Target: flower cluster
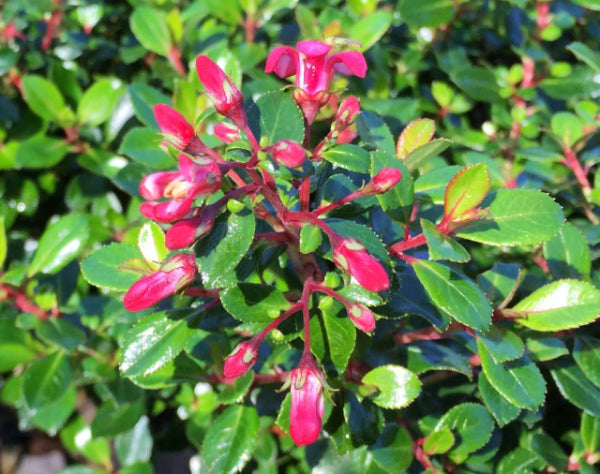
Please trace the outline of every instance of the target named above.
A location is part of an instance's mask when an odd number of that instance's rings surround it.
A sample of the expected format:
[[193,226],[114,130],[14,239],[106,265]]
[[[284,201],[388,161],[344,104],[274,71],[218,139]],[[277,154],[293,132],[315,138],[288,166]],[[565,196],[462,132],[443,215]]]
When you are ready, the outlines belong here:
[[[308,138],[311,125],[325,105],[333,106],[329,133],[311,151],[309,139],[302,143],[286,139],[262,145],[249,126],[242,93],[220,67],[207,56],[199,56],[196,61],[198,76],[217,112],[228,121],[214,125],[214,134],[224,143],[248,141],[252,155],[244,162],[231,161],[201,141],[194,128],[184,116],[167,105],[161,104],[154,107],[156,121],[161,130],[163,148],[177,151],[178,170],[161,171],[145,177],[140,184],[140,194],[145,199],[140,208],[142,215],[166,227],[166,247],[173,251],[192,248],[195,242],[209,235],[219,215],[225,212],[231,200],[255,195],[250,201],[256,217],[271,227],[272,232],[260,236],[282,245],[288,245],[294,261],[304,263],[294,269],[303,280],[301,298],[254,337],[240,343],[224,362],[223,375],[225,382],[245,374],[258,360],[260,347],[267,334],[290,316],[302,312],[305,333],[303,356],[296,368],[290,371],[288,381],[291,392],[290,435],[298,445],[310,444],[317,439],[321,431],[324,403],[325,378],[311,354],[309,328],[311,295],[320,293],[337,299],[345,308],[348,317],[359,330],[369,333],[375,329],[375,314],[363,305],[345,298],[323,282],[322,267],[328,265],[323,254],[300,255],[298,246],[300,229],[307,225],[317,226],[329,239],[333,264],[368,291],[379,292],[389,288],[390,282],[386,268],[358,239],[338,234],[321,217],[355,199],[387,192],[401,180],[400,170],[384,168],[362,187],[339,200],[317,206],[311,202],[310,177],[294,178],[291,184],[298,189],[299,206],[286,208],[270,173],[274,166],[264,163],[269,157],[278,167],[301,168],[308,162],[319,164],[323,153],[329,146],[352,141],[356,135],[352,125],[360,110],[360,102],[353,96],[338,102],[336,94],[328,89],[333,72],[361,77],[366,75],[366,63],[362,54],[354,50],[331,54],[332,46],[318,41],[299,42],[296,48],[278,47],[268,56],[265,71],[283,78],[295,75],[295,86],[291,95],[303,112]],[[218,302],[218,291],[210,294],[195,281],[199,270],[193,253],[180,253],[172,256],[155,271],[136,282],[125,295],[124,304],[131,311],[145,309],[184,289],[188,295],[208,295]]]

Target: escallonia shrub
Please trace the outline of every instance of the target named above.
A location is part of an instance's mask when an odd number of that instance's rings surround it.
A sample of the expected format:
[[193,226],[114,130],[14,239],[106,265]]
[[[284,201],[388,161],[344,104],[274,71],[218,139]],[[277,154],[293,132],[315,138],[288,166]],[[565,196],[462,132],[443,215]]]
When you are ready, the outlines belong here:
[[[386,414],[409,406],[422,394],[422,374],[432,369],[478,375],[483,403],[458,403],[433,426],[421,428],[429,435],[411,441],[397,464],[398,472],[409,466],[414,456],[423,468],[438,472],[436,456],[449,453],[449,462],[458,465],[493,441],[494,419],[501,427],[524,412],[534,413],[544,405],[546,382],[536,363],[555,359],[544,351],[544,341],[556,349],[571,330],[595,321],[600,310],[600,293],[588,280],[564,279],[523,287],[523,275],[517,264],[498,262],[472,280],[471,254],[519,246],[527,248],[555,239],[565,221],[562,208],[542,191],[509,187],[492,189],[492,177],[485,161],[418,177],[417,170],[449,147],[449,140],[435,138],[435,123],[427,118],[411,121],[394,141],[377,115],[361,111],[360,99],[331,86],[336,74],[364,78],[368,67],[364,55],[343,42],[301,41],[296,48],[277,46],[266,59],[265,72],[296,81],[249,99],[211,58],[202,54],[195,61],[197,75],[220,120],[206,113],[194,124],[166,103],[153,106],[154,118],[161,131],[161,147],[173,158],[171,167],[145,176],[139,184],[140,214],[147,219],[134,246],[121,242],[100,248],[81,264],[86,280],[103,288],[125,291],[123,305],[130,311],[143,311],[121,350],[120,369],[133,383],[152,388],[154,378],[168,367],[174,380],[197,377],[229,388],[228,402],[260,403],[244,397],[253,386],[281,384],[284,395],[273,432],[289,435],[298,447],[315,443],[324,432],[338,444],[351,437],[344,424],[362,433],[356,413],[383,408]],[[242,467],[258,429],[256,412],[224,410],[207,430],[203,445],[231,440],[222,430],[244,431],[243,441],[236,445]],[[201,374],[178,375],[173,362],[183,350],[204,368]],[[409,434],[387,414],[391,438],[380,442],[392,445]],[[572,372],[559,363],[549,369],[560,389]],[[400,365],[396,350],[414,343],[405,365]],[[206,451],[203,461],[222,468],[220,460]],[[526,349],[516,330],[525,331],[531,343]],[[371,348],[373,337],[382,347],[375,353]],[[197,131],[209,130],[210,144]],[[404,315],[419,315],[407,324]],[[394,471],[383,458],[377,462]]]

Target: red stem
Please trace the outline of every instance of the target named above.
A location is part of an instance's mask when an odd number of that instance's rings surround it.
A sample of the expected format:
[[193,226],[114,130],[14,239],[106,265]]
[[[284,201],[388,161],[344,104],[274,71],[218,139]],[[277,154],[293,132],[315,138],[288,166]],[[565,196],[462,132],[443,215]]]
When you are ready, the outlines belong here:
[[185,78],[186,75],[185,68],[181,60],[181,52],[176,46],[172,46],[168,54],[168,58],[171,63],[178,74]]
[[33,302],[29,300],[26,294],[20,289],[14,288],[4,283],[0,283],[0,301],[9,301],[19,310],[24,313],[30,313],[42,320],[48,319],[49,315],[46,311]]

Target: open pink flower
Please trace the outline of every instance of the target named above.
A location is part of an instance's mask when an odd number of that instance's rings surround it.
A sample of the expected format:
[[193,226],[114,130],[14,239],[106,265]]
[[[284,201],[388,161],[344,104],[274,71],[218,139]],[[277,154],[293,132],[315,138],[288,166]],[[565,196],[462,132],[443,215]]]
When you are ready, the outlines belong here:
[[[163,172],[155,173],[145,177],[140,184],[140,195],[151,202],[142,203],[139,210],[145,217],[160,222],[172,222],[184,217],[190,212],[193,201],[199,196],[207,196],[217,191],[221,185],[221,174],[219,166],[213,160],[206,160],[200,164],[195,162],[185,154],[179,154],[179,172]],[[162,197],[167,198],[167,201],[157,202]]]
[[311,444],[317,440],[321,431],[324,408],[323,385],[323,375],[316,365],[311,355],[304,357],[297,368],[291,371],[290,378],[291,386],[290,435],[295,443],[299,446]]
[[134,283],[124,296],[124,305],[127,310],[132,311],[137,311],[148,308],[165,298],[176,293],[195,280],[197,273],[197,268],[194,255],[190,254],[177,254],[162,265],[158,271],[141,279]]
[[258,347],[262,341],[254,338],[248,341],[241,342],[227,358],[226,358],[223,371],[223,375],[227,378],[236,378],[246,373],[255,363],[258,357]]
[[312,123],[320,107],[326,103],[329,96],[328,92],[330,80],[334,71],[346,75],[353,75],[363,78],[366,73],[367,67],[365,59],[362,53],[355,51],[349,51],[341,52],[329,55],[332,46],[318,41],[302,41],[297,44],[297,49],[286,46],[276,47],[269,55],[266,63],[265,72],[269,73],[273,72],[280,77],[284,78],[295,75],[295,84],[297,88],[294,94],[294,98],[303,110],[308,123]]
[[243,102],[243,97],[241,92],[219,66],[207,56],[201,55],[196,58],[196,67],[198,76],[212,101],[214,106],[218,113],[230,119],[238,128],[243,129],[247,127],[247,118]]
[[367,252],[364,245],[355,239],[338,236],[333,236],[332,241],[334,262],[338,267],[347,272],[355,278],[362,287],[370,291],[377,292],[385,290],[389,287],[389,278],[383,266],[373,257]]

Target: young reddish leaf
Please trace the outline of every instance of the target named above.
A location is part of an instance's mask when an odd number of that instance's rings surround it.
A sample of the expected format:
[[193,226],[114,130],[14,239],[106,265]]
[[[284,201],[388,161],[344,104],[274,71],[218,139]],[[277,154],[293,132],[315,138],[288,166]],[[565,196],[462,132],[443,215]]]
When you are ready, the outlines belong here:
[[417,119],[409,123],[404,129],[398,139],[396,146],[396,156],[403,159],[411,152],[429,143],[433,137],[435,132],[435,122],[430,119]]
[[465,168],[455,175],[446,188],[444,207],[444,220],[448,222],[459,220],[474,210],[482,202],[490,188],[490,178],[487,166],[483,163],[479,163]]

